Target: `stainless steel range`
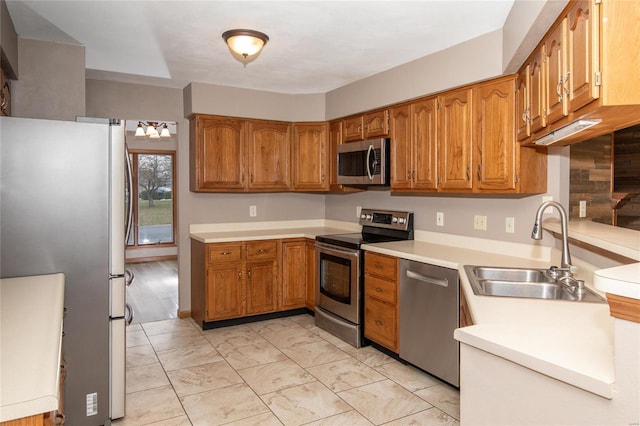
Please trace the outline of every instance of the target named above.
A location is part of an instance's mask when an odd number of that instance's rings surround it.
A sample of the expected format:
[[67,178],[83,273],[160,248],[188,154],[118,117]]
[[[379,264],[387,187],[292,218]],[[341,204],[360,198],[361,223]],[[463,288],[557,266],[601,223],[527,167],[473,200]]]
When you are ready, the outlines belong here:
[[364,344],[363,321],[363,294],[364,280],[362,244],[413,239],[413,213],[401,211],[362,209],[359,222],[362,226],[362,233],[356,233],[317,236],[315,245],[317,274],[316,283],[316,300],[315,321],[316,325],[356,347],[360,347]]

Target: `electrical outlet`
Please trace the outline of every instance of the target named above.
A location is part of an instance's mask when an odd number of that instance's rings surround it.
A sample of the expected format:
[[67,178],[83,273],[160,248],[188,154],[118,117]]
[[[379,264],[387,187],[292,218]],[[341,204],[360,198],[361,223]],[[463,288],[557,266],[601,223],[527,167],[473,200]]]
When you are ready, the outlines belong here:
[[356,217],[359,218],[360,218],[361,214],[362,207],[361,206],[357,206],[356,209]]
[[506,217],[505,220],[505,232],[508,233],[514,233],[515,231],[515,221],[513,217]]
[[256,217],[257,215],[257,207],[255,205],[251,205],[250,208],[250,217]]
[[474,229],[477,230],[481,230],[486,231],[487,227],[487,216],[475,215],[474,218]]
[[586,201],[584,200],[580,200],[579,203],[579,216],[580,218],[584,218],[587,216],[586,207]]
[[444,216],[443,212],[437,212],[436,217],[436,225],[441,227],[444,226]]

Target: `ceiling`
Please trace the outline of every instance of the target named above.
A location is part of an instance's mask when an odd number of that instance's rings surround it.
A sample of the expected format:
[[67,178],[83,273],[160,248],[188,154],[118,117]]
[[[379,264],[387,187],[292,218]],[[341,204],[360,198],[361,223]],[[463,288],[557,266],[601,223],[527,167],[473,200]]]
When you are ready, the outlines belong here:
[[[196,82],[293,94],[323,93],[501,28],[515,0],[324,1],[122,1],[28,1],[6,0],[18,36],[85,46],[87,77],[101,79],[143,83],[181,88],[192,82]],[[223,31],[235,28],[250,28],[267,33],[270,39],[259,58],[245,67],[231,56],[221,37]]]

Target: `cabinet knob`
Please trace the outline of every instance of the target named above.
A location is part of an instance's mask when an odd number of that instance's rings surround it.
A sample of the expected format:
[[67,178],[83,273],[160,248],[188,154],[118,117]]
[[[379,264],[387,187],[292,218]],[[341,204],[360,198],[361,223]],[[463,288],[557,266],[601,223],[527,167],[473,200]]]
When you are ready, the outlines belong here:
[[264,249],[259,249],[258,252],[260,254],[268,252],[268,250]]
[[374,289],[376,290],[374,291],[381,293],[383,291],[380,287],[378,287]]
[[383,322],[379,320],[375,320],[375,324],[379,326],[385,325],[384,324]]

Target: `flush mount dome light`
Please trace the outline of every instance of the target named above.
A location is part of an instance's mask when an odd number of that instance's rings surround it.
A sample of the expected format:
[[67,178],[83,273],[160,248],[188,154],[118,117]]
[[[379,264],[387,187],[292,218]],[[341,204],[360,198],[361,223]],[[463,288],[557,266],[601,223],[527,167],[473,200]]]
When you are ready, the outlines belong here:
[[246,29],[234,29],[226,31],[222,34],[222,37],[227,44],[232,55],[245,66],[257,58],[265,44],[269,41],[269,37],[265,34],[258,31]]

